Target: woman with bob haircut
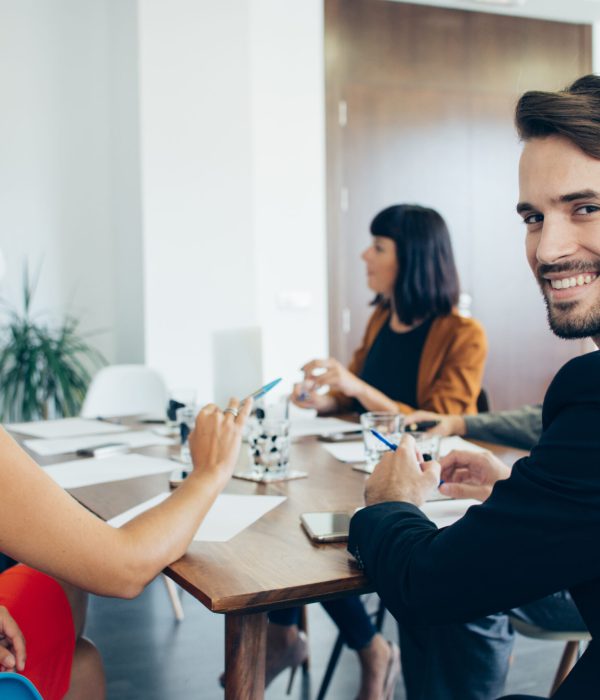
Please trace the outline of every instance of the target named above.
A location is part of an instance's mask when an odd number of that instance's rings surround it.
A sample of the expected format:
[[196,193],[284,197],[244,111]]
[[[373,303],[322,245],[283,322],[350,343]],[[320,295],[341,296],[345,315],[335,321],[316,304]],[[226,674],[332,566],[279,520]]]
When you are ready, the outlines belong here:
[[[388,207],[375,216],[371,224],[372,243],[361,255],[366,264],[368,286],[376,295],[373,303],[375,309],[368,323],[362,345],[356,350],[348,369],[334,358],[315,359],[302,367],[306,381],[295,386],[292,400],[301,407],[316,408],[320,414],[359,411],[395,411],[409,413],[418,408],[449,414],[475,414],[487,350],[485,334],[481,325],[472,319],[460,316],[456,310],[459,294],[459,281],[449,234],[445,221],[435,210],[416,205],[403,204]],[[319,388],[329,386],[329,393],[321,394]],[[315,376],[315,370],[323,372]]]
[[[348,369],[334,358],[314,359],[302,367],[306,379],[294,387],[292,401],[300,407],[317,409],[319,414],[377,411],[389,411],[407,414],[419,408],[447,414],[476,414],[487,349],[485,333],[478,321],[458,315],[459,281],[448,230],[443,218],[433,209],[411,204],[389,206],[376,215],[371,224],[372,242],[362,255],[366,265],[368,287],[375,293],[374,308],[361,345],[355,352]],[[386,700],[392,697],[400,673],[398,646],[389,643],[375,629],[358,596],[323,603],[342,634],[347,645],[357,651],[361,667],[361,684],[357,700]],[[298,629],[299,610],[294,608],[270,613],[267,653],[267,683],[285,668],[303,662],[307,656],[306,638]],[[328,391],[323,394],[320,390],[327,385]]]

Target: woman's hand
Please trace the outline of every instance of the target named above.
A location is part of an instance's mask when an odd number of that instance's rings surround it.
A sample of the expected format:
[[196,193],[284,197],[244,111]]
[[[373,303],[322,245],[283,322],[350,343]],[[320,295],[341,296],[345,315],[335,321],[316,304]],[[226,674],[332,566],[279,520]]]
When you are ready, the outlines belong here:
[[[328,385],[330,390],[339,392],[349,397],[358,397],[365,385],[365,383],[334,358],[314,359],[301,368],[304,373],[307,380],[314,382],[315,390],[323,386]],[[326,370],[321,372],[315,374],[315,370]]]
[[209,404],[201,409],[196,419],[195,427],[189,437],[189,442],[192,459],[195,468],[194,473],[212,476],[224,486],[231,476],[239,454],[243,428],[251,411],[252,400],[248,399],[241,406],[237,399],[231,399],[226,410],[222,412],[215,404]]
[[427,431],[428,433],[442,436],[443,437],[454,435],[464,436],[466,432],[466,425],[463,417],[459,415],[447,415],[434,413],[434,412],[419,410],[405,416],[405,426],[409,426],[414,423],[418,423],[428,421],[438,421],[437,425]]
[[319,414],[334,413],[337,407],[337,402],[331,395],[317,393],[313,380],[305,380],[305,381],[295,384],[290,398],[293,403],[301,408],[310,409],[316,409]]
[[17,624],[4,606],[0,606],[0,672],[17,671],[21,672],[24,670],[26,657],[25,640]]
[[472,498],[483,501],[489,497],[495,483],[510,476],[511,469],[489,451],[482,452],[460,451],[456,450],[439,460],[442,466],[441,478],[444,482],[439,489],[441,493],[454,498]]

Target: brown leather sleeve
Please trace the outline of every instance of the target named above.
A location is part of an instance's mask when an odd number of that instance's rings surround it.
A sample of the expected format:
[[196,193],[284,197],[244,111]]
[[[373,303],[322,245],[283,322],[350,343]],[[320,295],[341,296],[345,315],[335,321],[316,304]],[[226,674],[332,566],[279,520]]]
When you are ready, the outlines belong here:
[[419,408],[445,414],[477,414],[476,402],[480,392],[487,352],[487,340],[482,326],[475,320],[452,315],[440,322],[439,331],[433,334],[433,326],[424,350],[419,371],[418,390]]

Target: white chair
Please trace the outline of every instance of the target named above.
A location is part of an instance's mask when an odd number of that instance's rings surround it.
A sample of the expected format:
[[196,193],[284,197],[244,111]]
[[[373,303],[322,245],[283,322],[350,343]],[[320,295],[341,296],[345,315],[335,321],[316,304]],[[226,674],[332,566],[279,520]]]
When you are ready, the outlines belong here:
[[113,416],[123,416],[141,414],[151,414],[164,416],[168,397],[167,389],[163,378],[157,371],[143,365],[135,365],[114,365],[103,368],[94,377],[87,392],[80,414],[82,418],[91,418]]
[[[144,415],[164,416],[168,398],[168,392],[163,378],[157,371],[143,365],[114,365],[103,368],[94,377],[87,392],[80,414],[83,418],[109,417],[113,416]],[[180,622],[185,617],[176,585],[171,579],[163,575],[163,577],[176,619]]]
[[591,636],[589,632],[585,631],[554,631],[546,629],[524,621],[510,614],[509,616],[510,621],[515,630],[524,636],[531,638],[554,641],[564,641],[566,644],[557,670],[555,675],[550,693],[550,697],[552,697],[571,670],[580,655],[582,643],[591,641]]

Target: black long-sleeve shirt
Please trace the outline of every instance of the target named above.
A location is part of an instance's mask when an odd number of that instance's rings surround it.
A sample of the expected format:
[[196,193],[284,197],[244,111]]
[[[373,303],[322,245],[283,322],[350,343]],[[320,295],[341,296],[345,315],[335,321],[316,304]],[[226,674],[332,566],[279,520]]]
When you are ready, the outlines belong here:
[[[543,433],[529,456],[516,462],[508,479],[497,483],[489,499],[471,508],[456,524],[440,530],[413,504],[388,502],[358,511],[352,520],[348,546],[375,585],[386,606],[398,618],[433,624],[466,621],[488,614],[517,607],[557,591],[569,588],[593,638],[600,633],[600,353],[595,352],[572,360],[561,369],[548,389],[543,408]],[[600,660],[594,640],[555,698],[600,698]]]

